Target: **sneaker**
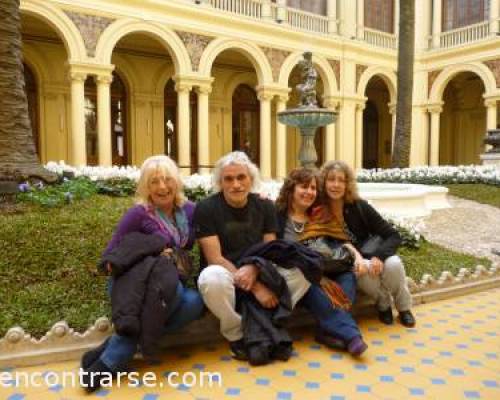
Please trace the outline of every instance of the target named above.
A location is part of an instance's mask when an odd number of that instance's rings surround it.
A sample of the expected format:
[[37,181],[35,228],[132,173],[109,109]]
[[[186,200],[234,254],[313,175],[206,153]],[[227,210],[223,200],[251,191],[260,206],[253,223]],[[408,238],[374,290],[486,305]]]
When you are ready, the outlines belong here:
[[315,335],[315,341],[328,347],[335,350],[346,350],[346,345],[345,341],[325,332],[322,330],[318,330]]
[[109,336],[103,343],[96,348],[88,351],[87,352],[83,354],[81,361],[81,368],[85,370],[89,368],[100,356],[104,351],[109,341]]
[[416,325],[416,321],[413,315],[410,310],[405,310],[407,311],[400,311],[399,314],[398,318],[401,324],[406,327],[410,328],[415,326]]
[[381,322],[387,325],[392,325],[394,320],[393,317],[392,308],[389,307],[388,309],[384,310],[379,310],[378,313],[378,317]]
[[366,351],[368,347],[367,345],[360,336],[356,336],[348,343],[347,348],[348,352],[354,357],[359,357]]
[[244,343],[243,338],[239,340],[229,342],[230,349],[232,354],[232,357],[235,359],[244,361],[248,360],[248,356],[245,344]]

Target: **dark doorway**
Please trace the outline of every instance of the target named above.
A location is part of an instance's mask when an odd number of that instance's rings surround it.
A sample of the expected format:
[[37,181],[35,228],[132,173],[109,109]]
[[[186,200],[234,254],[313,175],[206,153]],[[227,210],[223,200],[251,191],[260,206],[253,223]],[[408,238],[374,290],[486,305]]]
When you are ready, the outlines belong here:
[[362,167],[367,169],[376,168],[379,164],[378,154],[379,132],[379,118],[377,109],[373,102],[367,100],[366,107],[363,113],[363,156]]
[[255,164],[259,165],[260,157],[260,105],[255,91],[247,85],[241,84],[236,89],[233,94],[232,101],[232,145],[233,151],[236,150],[244,151]]

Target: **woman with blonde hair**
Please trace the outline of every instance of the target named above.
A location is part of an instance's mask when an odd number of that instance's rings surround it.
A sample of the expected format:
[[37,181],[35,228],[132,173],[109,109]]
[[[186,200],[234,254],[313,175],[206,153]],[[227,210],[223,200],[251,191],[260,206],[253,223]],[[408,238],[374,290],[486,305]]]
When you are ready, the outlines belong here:
[[[120,220],[114,233],[103,254],[103,258],[119,245],[124,237],[135,232],[150,235],[157,235],[162,237],[167,245],[164,251],[165,255],[191,249],[194,242],[193,217],[195,204],[185,199],[182,182],[175,162],[165,155],[158,155],[147,158],[142,165],[136,191],[136,204],[130,208]],[[83,371],[116,373],[122,369],[133,357],[137,349],[138,342],[136,337],[114,334],[99,347],[84,354],[81,363]],[[202,315],[204,307],[201,297],[197,291],[187,288],[179,280],[173,298],[167,309],[166,323],[162,333],[168,333],[179,329]],[[85,387],[87,391],[96,390],[100,385],[98,381],[93,385]],[[108,291],[111,295],[114,278],[110,278]],[[111,264],[107,263],[106,267],[111,274]],[[179,270],[179,276],[182,280],[184,271]]]
[[[393,324],[393,316],[391,304],[393,299],[399,315],[399,322],[406,327],[415,327],[415,319],[410,310],[411,306],[411,296],[406,283],[406,276],[403,264],[400,258],[395,254],[402,240],[396,229],[388,222],[366,201],[359,197],[354,171],[348,164],[342,161],[328,161],[321,169],[321,175],[323,183],[321,201],[324,213],[337,222],[356,249],[355,270],[358,287],[375,301],[380,321],[386,324]],[[380,237],[379,242],[369,252],[364,245],[369,238],[375,236]]]

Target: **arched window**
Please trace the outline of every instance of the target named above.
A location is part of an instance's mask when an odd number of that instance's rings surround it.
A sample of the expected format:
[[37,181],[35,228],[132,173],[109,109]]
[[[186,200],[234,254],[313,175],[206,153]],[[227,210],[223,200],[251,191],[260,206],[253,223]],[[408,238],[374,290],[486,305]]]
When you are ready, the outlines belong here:
[[364,26],[368,28],[390,33],[394,33],[394,0],[364,0]]
[[442,6],[442,30],[445,31],[456,29],[465,26],[481,22],[489,19],[489,0],[433,0],[436,1],[443,1]]
[[128,152],[128,146],[127,123],[128,117],[127,113],[128,107],[126,86],[118,73],[113,72],[113,80],[111,84],[111,113],[112,157],[112,161],[113,165],[126,165],[129,163]]
[[241,84],[236,89],[233,94],[232,101],[232,144],[233,150],[241,150],[248,154],[251,160],[258,165],[260,158],[260,106],[255,91],[247,85]]

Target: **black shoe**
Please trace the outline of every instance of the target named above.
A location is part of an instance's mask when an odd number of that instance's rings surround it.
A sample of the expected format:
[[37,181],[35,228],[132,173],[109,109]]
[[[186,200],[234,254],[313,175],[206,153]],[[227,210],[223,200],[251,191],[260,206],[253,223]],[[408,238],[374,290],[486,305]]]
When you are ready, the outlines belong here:
[[328,347],[335,350],[346,350],[347,347],[345,342],[341,339],[337,338],[332,335],[325,332],[321,330],[318,330],[315,335],[315,341]]
[[269,347],[265,345],[261,345],[257,344],[258,345],[253,345],[249,347],[248,352],[248,359],[249,363],[253,366],[266,365],[271,361]]
[[81,361],[81,368],[85,370],[89,368],[95,361],[97,361],[100,356],[104,351],[109,341],[109,336],[103,343],[96,348],[88,351],[87,352],[83,354]]
[[368,346],[359,335],[350,341],[347,347],[348,352],[354,357],[359,357],[367,350]]
[[271,353],[271,358],[276,360],[285,361],[289,360],[292,354],[293,350],[293,348],[291,344],[280,344],[276,346],[275,346],[272,352]]
[[379,310],[378,313],[378,317],[381,322],[387,325],[392,325],[394,321],[392,310],[392,308],[389,308],[385,310]]
[[416,325],[416,321],[413,315],[410,310],[405,310],[407,311],[401,311],[400,310],[398,319],[403,326],[410,328],[414,327]]
[[85,369],[82,368],[82,373],[80,382],[87,393],[91,393],[97,391],[101,386],[101,380],[107,379],[105,380],[109,383],[109,376],[114,375],[113,371],[106,366],[103,362],[98,359],[89,367]]
[[243,339],[238,340],[229,342],[231,353],[232,351],[232,357],[238,360],[246,361],[248,358],[247,350],[244,343]]

